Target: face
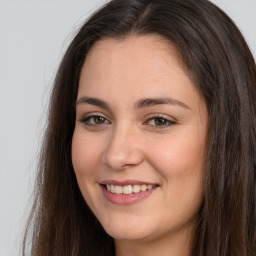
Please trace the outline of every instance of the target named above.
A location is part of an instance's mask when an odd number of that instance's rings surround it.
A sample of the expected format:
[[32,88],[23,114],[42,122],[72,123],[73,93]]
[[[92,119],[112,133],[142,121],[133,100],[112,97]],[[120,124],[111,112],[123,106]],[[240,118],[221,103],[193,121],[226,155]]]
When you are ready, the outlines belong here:
[[81,192],[85,200],[106,231],[117,240],[133,240],[148,241],[187,232],[193,227],[197,219],[197,215],[202,202],[202,188],[203,166],[207,125],[207,113],[205,105],[194,85],[187,75],[179,55],[174,47],[157,36],[131,36],[123,40],[117,40],[109,38],[103,39],[97,42],[90,51],[87,56],[81,72],[76,108],[76,122],[72,144],[72,162]]

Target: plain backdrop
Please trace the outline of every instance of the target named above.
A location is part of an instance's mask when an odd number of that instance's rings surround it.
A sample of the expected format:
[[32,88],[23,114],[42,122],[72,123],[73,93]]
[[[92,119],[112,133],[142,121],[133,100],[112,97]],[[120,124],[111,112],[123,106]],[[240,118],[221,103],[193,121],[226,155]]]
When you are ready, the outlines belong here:
[[[86,18],[102,4],[107,0],[0,0],[0,256],[16,256],[20,254],[21,239],[30,204],[29,200],[32,190],[38,154],[45,122],[46,109],[50,90],[58,64],[62,55],[74,33]],[[256,55],[256,0],[212,0],[232,17],[244,35],[255,57]]]

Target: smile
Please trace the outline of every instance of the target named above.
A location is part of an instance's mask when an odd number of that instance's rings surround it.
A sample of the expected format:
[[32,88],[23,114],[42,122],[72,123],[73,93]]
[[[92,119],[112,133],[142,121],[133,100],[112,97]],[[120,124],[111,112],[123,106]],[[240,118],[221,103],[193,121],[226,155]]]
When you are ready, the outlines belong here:
[[106,199],[110,202],[117,205],[130,205],[138,202],[150,196],[159,186],[158,184],[152,184],[140,181],[131,180],[123,181],[119,181],[110,180],[100,183],[103,193]]
[[134,193],[138,193],[142,191],[144,192],[145,191],[153,189],[157,185],[145,185],[147,184],[139,185],[127,185],[123,186],[111,184],[106,184],[108,185],[105,185],[108,191],[113,193],[116,194],[124,194],[128,195]]

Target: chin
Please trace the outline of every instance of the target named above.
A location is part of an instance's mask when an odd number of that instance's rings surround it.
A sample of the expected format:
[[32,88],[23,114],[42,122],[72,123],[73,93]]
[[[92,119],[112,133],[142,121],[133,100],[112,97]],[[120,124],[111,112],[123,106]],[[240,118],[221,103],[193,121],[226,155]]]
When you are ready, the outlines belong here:
[[151,235],[149,234],[154,234],[154,231],[150,230],[149,226],[144,224],[144,225],[132,223],[126,222],[128,221],[124,221],[121,223],[116,223],[118,222],[112,223],[108,223],[108,225],[104,226],[103,227],[108,234],[112,237],[117,240],[142,240],[146,239]]

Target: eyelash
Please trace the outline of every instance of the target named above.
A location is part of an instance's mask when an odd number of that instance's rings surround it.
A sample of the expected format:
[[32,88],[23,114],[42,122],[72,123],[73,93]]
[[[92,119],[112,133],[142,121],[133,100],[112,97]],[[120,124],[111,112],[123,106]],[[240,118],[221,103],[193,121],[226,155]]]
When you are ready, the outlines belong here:
[[[176,124],[176,121],[171,120],[165,117],[160,115],[155,115],[157,116],[153,116],[148,119],[147,120],[147,121],[142,124],[148,124],[154,128],[157,129],[162,129],[172,126]],[[160,121],[161,125],[158,125],[156,124],[157,120]],[[149,124],[149,122],[152,122],[153,120],[154,124]]]
[[[80,121],[83,123],[87,126],[94,126],[94,127],[107,124],[108,124],[112,122],[108,121],[108,119],[101,115],[89,115],[91,116],[87,116],[81,119]],[[95,118],[101,119],[105,122],[103,123],[98,123],[100,124],[95,123],[95,119],[97,119]],[[90,119],[92,119],[94,122],[94,123],[90,123]]]
[[[155,115],[146,120],[143,124],[144,125],[148,125],[154,128],[155,129],[162,129],[175,125],[177,122],[169,119],[163,116],[159,115]],[[94,115],[90,115],[83,118],[80,121],[86,125],[86,126],[95,127],[95,128],[103,125],[110,124],[112,123],[108,120],[108,119],[101,115],[96,115],[96,114]],[[96,123],[96,118],[101,119],[102,123]],[[157,120],[161,122],[159,123],[163,123],[159,125],[156,124]],[[150,124],[153,120],[154,124]],[[94,122],[92,124],[90,121],[90,120]]]

